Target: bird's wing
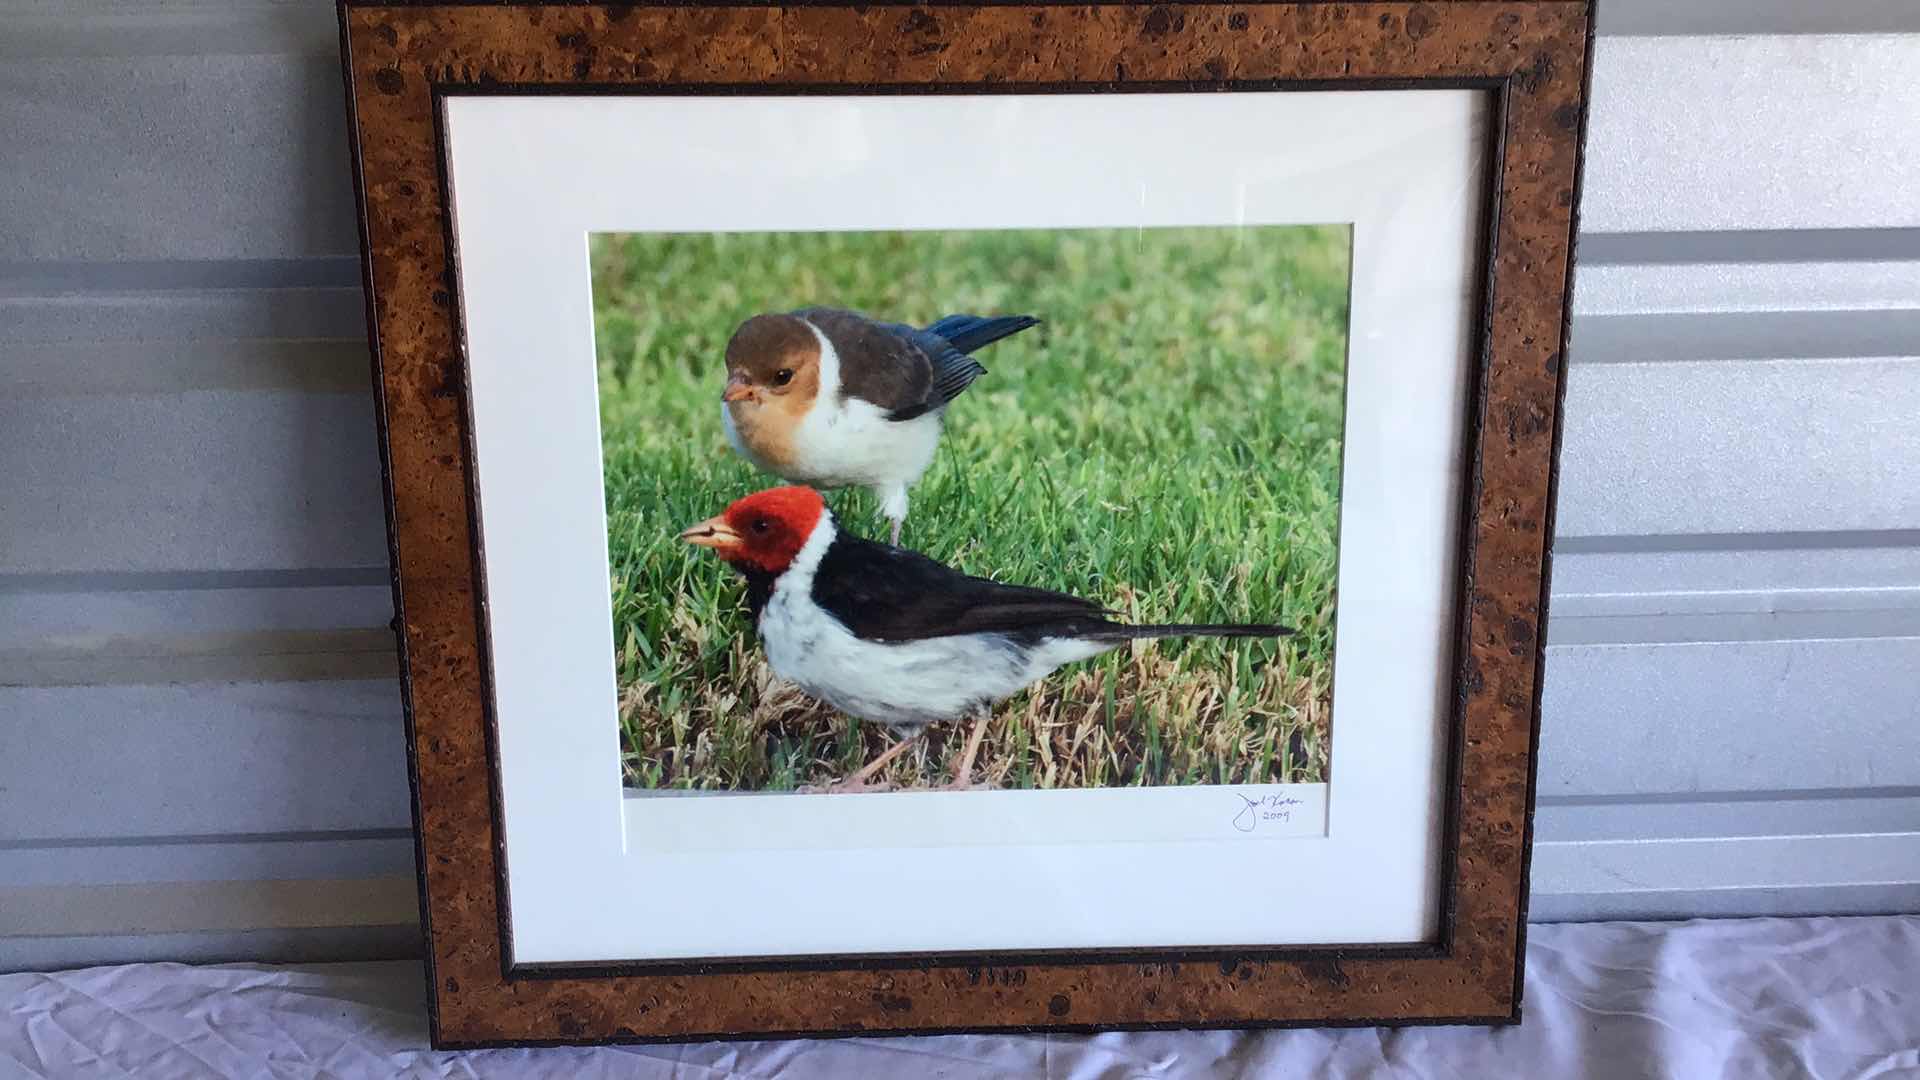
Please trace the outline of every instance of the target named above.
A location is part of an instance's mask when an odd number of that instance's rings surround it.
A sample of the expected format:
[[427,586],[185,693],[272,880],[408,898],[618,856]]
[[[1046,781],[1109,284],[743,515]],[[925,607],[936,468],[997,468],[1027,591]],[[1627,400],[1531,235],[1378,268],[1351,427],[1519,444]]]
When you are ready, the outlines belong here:
[[995,342],[1040,324],[1040,320],[1032,316],[983,316],[967,314],[952,314],[938,320],[923,330],[901,327],[902,331],[913,336],[930,355],[933,365],[933,384],[929,408],[948,404],[988,370],[971,353]]
[[[933,379],[927,407],[931,408],[947,404],[963,392],[980,376],[988,371],[979,361],[948,344],[933,355]],[[923,332],[916,332],[928,337],[934,336]]]
[[972,633],[1067,634],[1088,632],[1109,625],[1099,604],[1072,595],[1035,588],[1004,584],[962,573],[918,553],[841,534],[824,555],[813,582],[812,598],[857,636],[868,640],[897,642]]
[[913,416],[926,411],[934,382],[934,354],[916,332],[902,333],[906,328],[878,322],[851,311],[811,307],[794,313],[818,328],[832,344],[839,357],[839,374],[842,392],[869,402],[888,413],[890,419],[907,419],[901,413],[914,410]]

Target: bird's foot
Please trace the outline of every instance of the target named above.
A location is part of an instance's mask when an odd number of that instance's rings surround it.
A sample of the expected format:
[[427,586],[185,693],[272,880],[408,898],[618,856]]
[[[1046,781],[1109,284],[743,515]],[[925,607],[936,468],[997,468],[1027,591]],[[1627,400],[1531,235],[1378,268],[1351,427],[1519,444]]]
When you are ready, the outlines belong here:
[[823,785],[801,785],[794,790],[799,794],[843,794],[884,793],[896,790],[896,785],[886,780],[864,780],[856,778],[845,778]]
[[804,793],[838,794],[885,792],[894,790],[894,785],[885,778],[885,768],[893,761],[915,745],[921,745],[916,737],[907,737],[900,740],[852,775],[824,786],[799,789]]
[[903,523],[901,520],[894,520],[891,525],[890,538],[889,545],[897,547],[899,546]]
[[991,790],[991,785],[971,783],[976,763],[991,716],[991,708],[982,707],[977,711],[971,731],[953,774],[953,780],[938,790],[953,791]]
[[935,789],[944,792],[973,792],[998,790],[993,784],[978,780],[970,780],[966,778],[958,778]]

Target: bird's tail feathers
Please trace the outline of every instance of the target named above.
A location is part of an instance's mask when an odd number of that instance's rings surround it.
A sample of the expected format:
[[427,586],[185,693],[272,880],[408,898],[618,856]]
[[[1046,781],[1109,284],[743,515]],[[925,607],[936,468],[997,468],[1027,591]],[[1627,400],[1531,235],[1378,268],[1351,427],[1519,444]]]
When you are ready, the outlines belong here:
[[948,315],[931,325],[926,330],[944,338],[962,353],[968,353],[1039,324],[1040,319],[1028,315],[987,317],[963,314]]
[[1117,641],[1179,637],[1219,637],[1232,638],[1255,637],[1285,637],[1294,633],[1293,628],[1271,624],[1184,624],[1173,623],[1139,625],[1113,624],[1101,628],[1089,636]]

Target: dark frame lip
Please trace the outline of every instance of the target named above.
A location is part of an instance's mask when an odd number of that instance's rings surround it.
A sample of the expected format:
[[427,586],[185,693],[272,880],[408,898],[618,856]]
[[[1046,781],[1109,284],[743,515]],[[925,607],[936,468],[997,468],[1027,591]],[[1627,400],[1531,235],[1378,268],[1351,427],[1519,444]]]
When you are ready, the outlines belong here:
[[[1402,90],[1479,90],[1503,92],[1513,76],[1449,77],[1423,78],[1154,80],[1104,80],[978,83],[960,82],[872,83],[666,83],[632,82],[526,83],[436,80],[428,84],[437,103],[455,96],[514,97],[647,97],[970,96],[1013,96],[1059,94],[1110,95],[1172,93],[1321,92],[1359,93]],[[1032,6],[1029,0],[1007,0],[1002,7]],[[1193,5],[1211,5],[1212,0],[1180,0]]]
[[[441,1050],[506,1046],[578,1045],[583,1043],[636,1043],[636,1045],[699,1039],[733,1040],[765,1037],[830,1038],[830,1037],[981,1032],[982,1033],[1059,1032],[1092,1033],[1101,1031],[1258,1030],[1297,1027],[1504,1025],[1519,1022],[1525,971],[1527,884],[1533,834],[1541,696],[1544,684],[1545,624],[1548,611],[1554,502],[1558,477],[1566,377],[1565,350],[1569,346],[1574,246],[1577,241],[1578,198],[1584,173],[1584,149],[1591,95],[1596,5],[1591,0],[1488,0],[1512,9],[1576,13],[1561,24],[1578,30],[1577,47],[1568,39],[1565,46],[1536,54],[1540,68],[1518,67],[1503,73],[1481,77],[1400,78],[1400,77],[1330,78],[1330,79],[1219,80],[1130,80],[1126,82],[1075,81],[1065,83],[951,83],[938,86],[920,82],[886,86],[861,83],[871,93],[1045,93],[1044,86],[1080,92],[1219,92],[1234,89],[1316,89],[1362,92],[1369,89],[1462,88],[1496,90],[1496,121],[1487,141],[1490,164],[1483,221],[1484,273],[1475,285],[1480,303],[1477,306],[1472,363],[1476,366],[1468,403],[1469,467],[1474,473],[1469,489],[1478,487],[1482,453],[1479,450],[1491,402],[1487,400],[1495,311],[1490,285],[1499,280],[1497,239],[1506,222],[1502,198],[1506,163],[1506,139],[1513,124],[1510,105],[1521,79],[1539,78],[1549,61],[1580,63],[1579,92],[1553,116],[1554,125],[1571,136],[1559,149],[1570,153],[1570,187],[1560,193],[1564,229],[1555,228],[1532,239],[1546,245],[1549,256],[1561,257],[1566,265],[1559,293],[1528,302],[1523,312],[1543,307],[1554,315],[1558,351],[1548,360],[1551,394],[1534,394],[1516,400],[1552,403],[1549,441],[1545,449],[1544,524],[1541,526],[1537,605],[1532,613],[1533,647],[1526,654],[1531,663],[1530,714],[1523,725],[1527,740],[1522,785],[1517,788],[1524,801],[1517,807],[1522,837],[1518,866],[1491,874],[1495,882],[1514,881],[1517,907],[1509,924],[1510,942],[1477,946],[1474,955],[1481,956],[1487,947],[1493,956],[1506,957],[1511,949],[1512,987],[1492,999],[1504,999],[1506,1013],[1477,1011],[1473,1007],[1419,1006],[1398,1015],[1366,1016],[1368,1008],[1329,1018],[1307,1014],[1282,1019],[1247,1019],[1244,1015],[1205,1015],[1206,1009],[1172,1020],[1029,1024],[1015,1018],[975,1025],[940,1021],[902,1027],[865,1027],[851,1020],[843,1028],[782,1027],[776,1024],[700,1032],[693,1025],[668,1023],[664,1034],[639,1034],[626,1027],[616,1029],[597,1023],[583,1030],[570,1029],[577,1022],[564,1014],[529,1025],[525,1019],[504,1025],[484,1018],[494,1014],[473,1011],[478,1001],[464,1001],[451,976],[445,982],[451,1004],[442,998],[442,988],[435,969],[440,957],[428,892],[428,834],[422,822],[422,747],[418,740],[413,662],[411,661],[400,555],[405,544],[399,530],[393,433],[412,435],[420,431],[417,407],[398,400],[415,415],[401,417],[397,428],[392,420],[387,361],[380,332],[380,298],[374,286],[382,258],[394,258],[371,247],[374,235],[367,174],[367,153],[362,141],[367,117],[360,109],[351,12],[445,7],[459,9],[606,6],[643,10],[751,8],[755,3],[728,4],[725,0],[647,0],[631,4],[596,4],[593,0],[337,0],[345,98],[349,113],[348,138],[361,243],[362,283],[366,286],[366,307],[394,600],[403,712],[408,744],[409,784],[415,819],[415,852],[423,931],[426,933],[425,965],[432,1044]],[[1458,820],[1463,784],[1464,693],[1455,693],[1448,724],[1453,734],[1448,756],[1439,941],[1400,946],[1299,946],[1279,949],[1045,950],[1043,953],[871,955],[816,958],[817,964],[791,958],[768,958],[775,966],[764,971],[808,969],[832,973],[887,968],[922,970],[930,967],[927,956],[952,961],[951,967],[993,967],[982,958],[1003,956],[1042,966],[1038,973],[1043,984],[1062,964],[1145,963],[1170,968],[1177,974],[1181,962],[1174,955],[1224,959],[1225,952],[1242,962],[1261,962],[1272,958],[1318,979],[1315,968],[1326,964],[1343,985],[1338,966],[1343,960],[1410,962],[1424,969],[1424,962],[1441,961],[1455,953],[1455,903],[1461,894],[1456,862],[1463,834]],[[571,981],[576,993],[588,993],[594,975],[644,977],[654,974],[621,965],[618,971],[605,971],[603,965],[513,965],[504,878],[504,839],[499,829],[498,755],[492,715],[491,673],[486,669],[481,737],[484,739],[490,789],[488,823],[493,830],[495,914],[500,919],[500,991],[517,981],[540,985],[538,980]],[[431,94],[435,146],[432,155],[440,188],[447,270],[451,271],[458,255],[453,246],[442,128],[443,96],[463,93],[501,94],[503,84],[475,83],[434,85]],[[725,84],[661,84],[655,86],[634,83],[533,85],[526,92],[563,97],[593,92],[695,96],[726,92]],[[876,0],[855,9],[1061,7],[1046,0]],[[1333,7],[1331,0],[1256,0],[1218,3],[1215,0],[1166,0],[1155,7],[1232,7],[1240,10]],[[688,975],[734,978],[744,975],[739,963],[752,963],[754,958],[686,964]],[[462,463],[467,479],[469,521],[477,511],[471,489],[472,446],[469,429],[461,432]],[[481,636],[486,634],[483,568],[476,560],[473,602]],[[850,94],[860,92],[857,86],[816,82],[796,85],[791,93]],[[1477,549],[1471,526],[1478,520],[1470,493],[1465,505],[1461,528],[1463,552]],[[1138,0],[1094,0],[1065,10],[1145,8]],[[785,10],[790,17],[809,18],[808,7],[849,8],[854,6],[840,1],[803,2]],[[1476,905],[1480,922],[1470,932],[1485,934],[1488,919],[1501,919],[1498,906]],[[1529,128],[1539,139],[1538,145],[1552,148],[1560,137],[1550,137],[1537,118]],[[737,93],[768,94],[770,83],[733,84]],[[491,995],[486,979],[468,964],[461,974],[482,984],[476,990]],[[446,599],[429,591],[423,610],[432,626],[436,604]],[[1462,565],[1461,598],[1472,597],[1470,567]],[[1551,222],[1555,215],[1544,204],[1531,203],[1539,218],[1521,218]],[[1447,12],[1458,10],[1454,2],[1414,5]],[[1411,987],[1419,993],[1437,986],[1425,975]],[[1456,675],[1474,660],[1470,652],[1456,657]],[[486,1038],[483,1033],[519,1030],[527,1035]],[[1407,6],[1397,2],[1364,0],[1364,7],[1377,3],[1393,9]],[[490,650],[479,649],[478,664],[490,668]],[[480,538],[476,526],[469,555],[479,556]],[[421,489],[409,481],[410,502],[422,500]],[[449,294],[458,292],[459,281],[456,273],[445,283]],[[462,424],[471,420],[464,399],[458,410]],[[1485,751],[1476,751],[1477,770],[1485,772]],[[1462,642],[1466,646],[1467,612],[1461,610]],[[451,380],[434,396],[453,397]],[[531,1032],[559,1030],[560,1037],[536,1036]],[[433,858],[443,868],[449,863],[444,851]],[[455,924],[467,921],[457,910],[450,919]],[[1484,963],[1466,973],[1488,974]],[[393,167],[384,160],[381,167],[391,179]],[[458,363],[460,379],[467,377],[464,362]],[[453,344],[456,355],[465,347],[458,339]],[[1528,98],[1535,93],[1532,85],[1524,85]],[[1511,650],[1515,658],[1524,655],[1518,647]],[[1465,973],[1451,969],[1451,980]],[[1554,252],[1555,245],[1563,245],[1563,254]],[[1516,398],[1502,398],[1509,407]],[[483,1037],[459,1037],[459,1032]]]
[[1352,959],[1441,960],[1450,954],[1439,942],[1377,945],[1212,946],[865,953],[725,957],[632,961],[504,964],[504,975],[511,980],[543,980],[616,977],[638,974],[674,976],[707,974],[723,971],[741,973],[857,970],[872,971],[937,968],[966,970],[971,980],[987,971],[1066,962],[1103,965],[1218,964],[1224,973],[1243,964],[1288,961],[1333,964]]
[[[336,8],[370,9],[448,8],[518,6],[666,8],[710,8],[755,5],[749,0],[572,0],[335,0]],[[962,8],[1029,7],[1049,3],[1053,0],[868,0],[857,6],[877,8]],[[1237,7],[1301,7],[1328,6],[1355,0],[1235,0]],[[1071,5],[1083,8],[1132,8],[1144,6],[1139,0],[1085,0]],[[1153,6],[1194,7],[1215,6],[1219,0],[1155,0]],[[855,6],[845,0],[799,0],[799,6],[844,7]],[[1580,4],[1591,0],[1532,0],[1538,3]],[[1435,0],[1441,3],[1458,2],[1454,0]]]
[[659,1036],[618,1035],[587,1040],[563,1038],[476,1040],[432,1040],[434,1050],[469,1050],[560,1047],[587,1045],[656,1045],[701,1042],[735,1042],[780,1039],[820,1040],[986,1034],[995,1035],[1095,1035],[1110,1032],[1230,1031],[1373,1028],[1508,1027],[1522,1022],[1517,1002],[1514,1010],[1506,1014],[1465,1015],[1456,1017],[1351,1018],[1303,1021],[1267,1021],[1247,1020],[1046,1024],[784,1030],[776,1033],[719,1031]]
[[[721,970],[747,972],[1012,967],[1051,962],[1118,964],[1358,959],[1433,960],[1452,955],[1456,890],[1456,832],[1465,723],[1464,671],[1472,586],[1473,515],[1485,374],[1491,351],[1491,303],[1510,76],[1475,78],[1315,80],[1255,79],[1198,83],[1181,81],[861,84],[570,84],[433,81],[429,84],[453,329],[464,353],[464,296],[453,210],[444,105],[452,97],[633,97],[978,96],[1192,92],[1231,93],[1338,91],[1356,93],[1413,89],[1482,91],[1492,95],[1482,159],[1482,192],[1475,244],[1482,272],[1475,276],[1462,458],[1471,474],[1462,488],[1453,586],[1455,631],[1449,666],[1452,687],[1446,725],[1436,941],[1431,942],[951,951],[684,958],[545,963],[515,961],[501,785],[501,769],[477,470],[468,467],[468,499],[488,761],[494,851],[502,977],[510,981],[634,975],[696,975]],[[469,467],[477,458],[471,411],[470,367],[462,362],[462,446]],[[419,880],[424,919],[426,896],[424,875]]]

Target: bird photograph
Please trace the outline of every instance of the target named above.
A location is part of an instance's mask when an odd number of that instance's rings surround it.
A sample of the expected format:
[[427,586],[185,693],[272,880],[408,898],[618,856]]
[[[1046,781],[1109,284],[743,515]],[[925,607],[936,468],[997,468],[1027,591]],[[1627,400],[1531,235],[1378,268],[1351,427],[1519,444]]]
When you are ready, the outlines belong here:
[[592,235],[589,246],[623,783],[639,791],[822,793],[1324,782],[1328,776],[1351,229],[1331,226]]

